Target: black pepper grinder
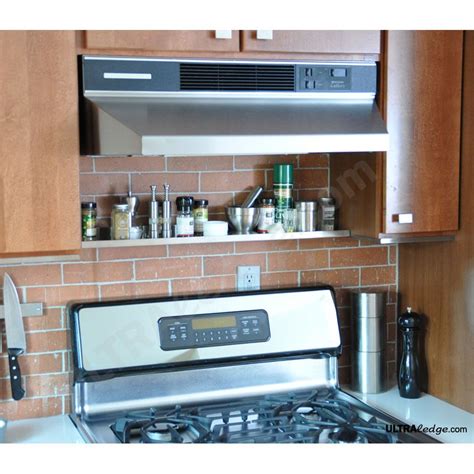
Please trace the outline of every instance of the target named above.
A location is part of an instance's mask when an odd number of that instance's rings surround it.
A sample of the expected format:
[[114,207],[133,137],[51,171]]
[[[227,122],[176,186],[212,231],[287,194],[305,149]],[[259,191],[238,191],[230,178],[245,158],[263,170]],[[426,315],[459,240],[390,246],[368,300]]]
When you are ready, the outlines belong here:
[[402,357],[401,357],[398,383],[400,397],[413,399],[421,397],[420,382],[420,368],[418,348],[418,335],[421,325],[421,316],[413,311],[409,306],[406,312],[401,315],[398,319],[398,325],[402,333]]

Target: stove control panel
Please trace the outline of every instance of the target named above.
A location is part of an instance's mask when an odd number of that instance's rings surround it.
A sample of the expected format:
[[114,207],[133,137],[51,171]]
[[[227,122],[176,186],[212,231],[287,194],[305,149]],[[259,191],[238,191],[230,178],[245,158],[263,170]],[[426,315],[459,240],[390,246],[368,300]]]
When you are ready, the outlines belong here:
[[170,317],[163,317],[158,320],[158,326],[160,338],[160,346],[162,350],[180,350],[184,349],[260,342],[264,342],[270,339],[270,331],[267,311],[263,310],[252,310],[250,311],[242,311]]

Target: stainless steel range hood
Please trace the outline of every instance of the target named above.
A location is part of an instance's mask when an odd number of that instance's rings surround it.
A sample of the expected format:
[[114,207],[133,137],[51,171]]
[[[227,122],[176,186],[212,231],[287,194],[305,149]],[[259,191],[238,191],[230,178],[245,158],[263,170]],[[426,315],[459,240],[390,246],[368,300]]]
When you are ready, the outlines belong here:
[[388,147],[388,133],[375,104],[376,68],[375,63],[306,63],[164,60],[145,58],[119,58],[83,57],[83,92],[81,126],[81,153],[95,155],[164,155],[173,156],[269,154],[286,154],[320,152],[385,151]]

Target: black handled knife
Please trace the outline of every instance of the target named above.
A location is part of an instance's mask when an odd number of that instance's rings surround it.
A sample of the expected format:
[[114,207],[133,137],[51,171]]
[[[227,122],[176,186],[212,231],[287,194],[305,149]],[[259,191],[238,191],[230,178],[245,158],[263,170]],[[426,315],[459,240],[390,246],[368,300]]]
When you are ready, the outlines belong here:
[[26,393],[22,386],[21,371],[19,361],[19,355],[24,353],[26,348],[26,342],[22,314],[17,291],[13,282],[9,275],[5,273],[4,278],[3,292],[4,314],[6,333],[11,384],[12,396],[14,400],[21,400]]

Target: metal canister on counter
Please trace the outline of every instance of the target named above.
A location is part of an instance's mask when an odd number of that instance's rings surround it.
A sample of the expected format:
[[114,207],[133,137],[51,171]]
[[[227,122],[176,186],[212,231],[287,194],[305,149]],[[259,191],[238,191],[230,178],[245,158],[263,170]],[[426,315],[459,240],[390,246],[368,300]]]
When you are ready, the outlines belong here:
[[336,211],[335,200],[330,197],[328,198],[320,198],[318,201],[319,206],[318,217],[318,230],[325,231],[335,231],[335,217]]
[[209,201],[204,199],[198,199],[194,201],[193,215],[194,219],[194,236],[204,236],[204,228],[203,230],[204,223],[208,221],[208,207]]
[[112,212],[111,225],[111,240],[124,240],[130,238],[130,230],[132,226],[132,214],[127,204],[114,204]]
[[295,206],[297,213],[297,217],[296,228],[297,232],[311,232],[316,230],[317,222],[317,201],[297,201]]
[[274,199],[270,198],[263,198],[260,200],[259,209],[260,209],[257,227],[257,233],[268,233],[268,228],[275,223],[275,203]]
[[95,202],[82,202],[81,205],[82,229],[82,241],[91,241],[96,240],[97,236],[97,206]]

